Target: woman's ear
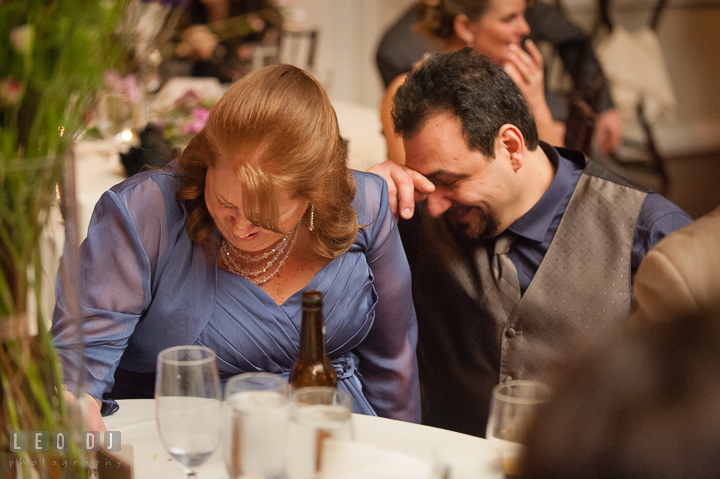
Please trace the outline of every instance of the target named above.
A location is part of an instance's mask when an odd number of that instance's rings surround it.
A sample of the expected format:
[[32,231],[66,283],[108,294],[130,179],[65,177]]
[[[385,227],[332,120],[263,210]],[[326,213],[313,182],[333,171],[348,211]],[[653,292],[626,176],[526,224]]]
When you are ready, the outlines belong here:
[[518,171],[523,165],[525,149],[524,137],[520,131],[516,126],[509,124],[505,124],[500,129],[497,138],[497,147],[500,148],[510,161],[514,171]]
[[461,14],[455,17],[453,21],[453,25],[456,36],[468,46],[473,48],[474,42],[474,35],[472,31],[472,23],[467,15]]

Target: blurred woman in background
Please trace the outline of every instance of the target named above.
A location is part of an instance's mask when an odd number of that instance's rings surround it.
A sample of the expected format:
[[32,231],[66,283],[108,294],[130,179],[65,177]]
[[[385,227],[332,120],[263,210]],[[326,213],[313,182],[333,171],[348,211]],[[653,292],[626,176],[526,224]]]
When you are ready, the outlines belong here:
[[[444,42],[444,52],[456,51],[469,46],[478,54],[488,56],[495,64],[503,66],[520,88],[534,117],[540,139],[554,146],[562,146],[565,129],[563,124],[553,120],[545,96],[542,54],[534,43],[528,40],[523,43],[523,38],[530,34],[530,28],[525,19],[526,0],[424,0],[419,4],[420,14],[419,30]],[[391,115],[395,91],[404,82],[406,75],[400,75],[392,82],[386,91],[381,105],[381,119],[388,148],[388,158],[402,165],[405,161],[402,140],[395,133]]]

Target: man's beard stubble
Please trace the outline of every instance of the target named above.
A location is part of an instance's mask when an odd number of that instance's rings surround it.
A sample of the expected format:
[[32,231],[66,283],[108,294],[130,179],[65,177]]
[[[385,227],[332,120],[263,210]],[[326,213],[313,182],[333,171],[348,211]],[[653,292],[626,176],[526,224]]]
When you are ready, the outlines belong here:
[[450,225],[460,231],[469,238],[474,239],[489,239],[495,237],[497,234],[499,222],[490,214],[488,214],[478,207],[467,206],[458,204],[454,204],[445,212],[445,216]]

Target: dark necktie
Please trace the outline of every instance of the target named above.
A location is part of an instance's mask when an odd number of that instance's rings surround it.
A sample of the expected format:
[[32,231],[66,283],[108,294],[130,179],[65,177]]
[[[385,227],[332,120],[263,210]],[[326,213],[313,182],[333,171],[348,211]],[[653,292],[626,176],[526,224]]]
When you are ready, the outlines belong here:
[[492,270],[495,281],[500,294],[502,304],[509,316],[512,313],[519,302],[521,297],[517,271],[514,265],[507,254],[514,240],[514,236],[509,232],[505,232],[499,236],[496,241],[492,263]]

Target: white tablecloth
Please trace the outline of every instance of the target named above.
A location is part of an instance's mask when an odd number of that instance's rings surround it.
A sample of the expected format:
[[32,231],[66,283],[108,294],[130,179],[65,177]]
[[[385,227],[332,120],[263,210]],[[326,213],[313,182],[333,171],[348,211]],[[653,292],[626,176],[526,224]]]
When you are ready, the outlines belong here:
[[[465,450],[477,450],[479,454],[486,454],[490,446],[488,441],[476,437],[436,428],[382,418],[353,414],[352,418],[356,441],[393,450],[430,463],[440,448],[454,447]],[[155,400],[120,400],[120,410],[115,414],[105,418],[105,423],[109,431],[120,431],[122,445],[131,444],[133,451],[134,479],[174,478],[181,479],[185,477],[181,467],[168,455],[160,441],[155,418]],[[227,477],[220,447],[205,465],[200,468],[199,475],[202,479],[223,479]]]

